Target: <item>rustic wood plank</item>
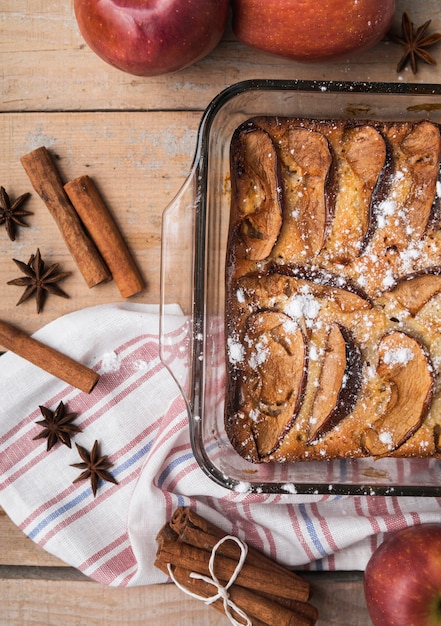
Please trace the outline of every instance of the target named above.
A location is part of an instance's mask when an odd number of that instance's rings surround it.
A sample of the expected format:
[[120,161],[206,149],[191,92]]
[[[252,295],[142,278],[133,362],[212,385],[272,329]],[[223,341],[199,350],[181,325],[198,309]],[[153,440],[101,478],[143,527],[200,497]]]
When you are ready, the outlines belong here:
[[[147,284],[147,289],[129,300],[133,302],[159,303],[160,252],[161,248],[161,219],[163,211],[179,190],[190,171],[195,149],[200,116],[198,112],[154,112],[72,113],[29,113],[25,115],[13,113],[0,116],[0,149],[3,165],[0,182],[13,198],[29,190],[32,195],[25,207],[34,214],[26,219],[31,228],[20,228],[15,242],[9,241],[4,228],[0,227],[0,294],[2,305],[1,318],[18,325],[25,331],[32,332],[61,315],[95,304],[122,301],[121,296],[114,281],[89,289],[71,257],[52,217],[42,201],[34,191],[20,162],[20,157],[43,144],[50,150],[65,181],[87,173],[97,184],[135,258]],[[48,262],[60,262],[62,269],[71,271],[72,275],[62,283],[62,287],[71,297],[67,300],[55,296],[49,297],[43,312],[37,315],[33,299],[15,307],[23,289],[5,283],[21,274],[11,259],[16,258],[26,262],[38,247]]]
[[213,609],[187,597],[172,585],[155,585],[150,587],[125,589],[104,587],[95,583],[72,580],[45,580],[44,573],[40,579],[28,579],[2,578],[0,569],[0,603],[2,607],[0,622],[0,626],[54,626],[76,626],[81,623],[90,626],[168,626],[175,623],[184,626],[192,624],[209,624],[213,626],[225,626],[229,623],[225,617]]
[[[373,48],[350,58],[326,63],[297,63],[253,50],[238,43],[229,27],[219,46],[204,59],[192,66],[172,75],[150,78],[136,77],[120,71],[105,63],[86,46],[77,28],[72,2],[49,3],[39,0],[29,3],[24,0],[3,3],[8,5],[0,14],[0,27],[2,34],[0,45],[0,65],[9,69],[2,78],[2,109],[8,111],[23,111],[152,109],[201,110],[220,91],[234,82],[254,78],[381,81],[438,82],[439,71],[422,63],[416,77],[407,69],[400,76],[394,71],[401,52],[399,45],[384,41]],[[409,0],[397,0],[396,24],[398,28],[403,10],[407,10],[417,25],[432,17],[431,29],[441,31],[441,17],[438,0],[428,0],[416,3]],[[435,46],[432,50],[436,59],[441,63],[441,46]]]
[[67,567],[65,563],[56,557],[50,554],[30,539],[13,523],[5,512],[0,507],[0,566],[13,566],[19,564],[23,566],[52,567]]
[[[173,585],[169,584],[130,588],[109,588],[85,579],[79,579],[78,574],[68,568],[53,575],[53,568],[24,568],[19,572],[0,567],[0,604],[2,608],[0,626],[49,626],[87,624],[91,626],[113,625],[124,626],[156,626],[209,624],[213,626],[227,626],[230,622],[222,614],[198,601],[187,596]],[[321,616],[316,626],[357,626],[367,626],[371,624],[364,600],[362,575],[353,573],[342,573],[336,578],[328,574],[308,574],[313,586],[313,600]]]

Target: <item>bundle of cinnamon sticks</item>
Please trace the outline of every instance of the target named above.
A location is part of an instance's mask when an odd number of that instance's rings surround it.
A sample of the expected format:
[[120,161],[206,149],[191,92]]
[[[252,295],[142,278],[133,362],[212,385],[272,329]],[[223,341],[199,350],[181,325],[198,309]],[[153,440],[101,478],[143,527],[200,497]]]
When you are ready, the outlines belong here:
[[[295,573],[282,566],[250,546],[247,546],[246,558],[235,581],[228,590],[229,598],[249,619],[253,626],[312,626],[318,621],[318,611],[309,601],[311,590],[308,582]],[[172,573],[175,582],[190,593],[208,599],[216,595],[216,589],[211,583],[194,576],[196,574],[211,578],[209,565],[213,549],[228,534],[206,520],[188,507],[179,507],[174,513],[171,519],[159,532],[156,539],[158,547],[155,564],[157,568],[167,574]],[[240,556],[240,546],[233,541],[226,540],[217,548],[214,561],[215,576],[222,585],[227,585],[238,563]],[[220,598],[213,602],[212,606],[221,612],[225,612],[224,601]]]

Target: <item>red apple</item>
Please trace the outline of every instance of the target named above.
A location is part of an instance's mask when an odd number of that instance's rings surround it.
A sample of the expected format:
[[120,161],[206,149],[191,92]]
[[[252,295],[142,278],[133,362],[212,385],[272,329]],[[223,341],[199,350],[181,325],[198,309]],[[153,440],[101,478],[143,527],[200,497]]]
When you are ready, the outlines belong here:
[[395,0],[233,0],[233,30],[238,39],[244,43],[267,52],[300,61],[313,61],[324,60],[344,55],[373,46],[384,36],[389,29],[395,12]]
[[441,523],[427,523],[391,533],[372,555],[366,567],[364,581],[365,596],[369,612],[374,626],[441,626]]
[[229,0],[74,0],[75,15],[82,36],[91,49],[106,62],[128,73],[141,76],[152,76],[174,72],[194,63],[211,52],[220,40],[225,28],[229,7]]

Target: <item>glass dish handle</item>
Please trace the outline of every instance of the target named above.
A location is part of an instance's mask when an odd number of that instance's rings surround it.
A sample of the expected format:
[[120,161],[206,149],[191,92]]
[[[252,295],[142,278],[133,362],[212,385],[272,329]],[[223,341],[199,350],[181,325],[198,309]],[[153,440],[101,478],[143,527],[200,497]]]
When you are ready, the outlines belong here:
[[192,358],[194,337],[192,313],[193,309],[194,277],[194,233],[196,213],[198,206],[197,181],[197,168],[193,168],[181,189],[173,200],[164,210],[162,222],[160,324],[159,342],[160,358],[171,373],[181,390],[187,402],[189,401],[189,381],[191,377]]

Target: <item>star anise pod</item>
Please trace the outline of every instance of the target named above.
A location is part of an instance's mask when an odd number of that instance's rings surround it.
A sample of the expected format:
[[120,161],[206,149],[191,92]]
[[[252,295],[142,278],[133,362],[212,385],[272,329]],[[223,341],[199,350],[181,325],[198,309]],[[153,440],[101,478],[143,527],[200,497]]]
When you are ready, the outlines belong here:
[[0,186],[0,225],[5,225],[5,228],[10,240],[14,242],[16,233],[16,226],[29,227],[29,226],[22,218],[33,214],[32,212],[21,209],[22,204],[30,197],[30,193],[21,194],[12,204],[8,194],[3,186]]
[[40,251],[38,248],[36,254],[31,256],[27,264],[14,258],[13,260],[25,276],[8,281],[7,285],[24,286],[25,290],[18,302],[17,306],[24,302],[35,294],[37,306],[37,313],[40,313],[43,308],[47,293],[57,295],[66,298],[70,298],[56,283],[64,279],[69,276],[72,272],[58,272],[59,263],[55,263],[46,269],[45,264],[41,257]]
[[438,33],[426,34],[432,20],[427,21],[415,30],[414,25],[405,11],[402,16],[402,22],[401,26],[402,32],[401,36],[391,34],[390,36],[393,41],[402,45],[404,52],[397,66],[396,70],[399,74],[409,61],[413,73],[417,74],[417,60],[420,59],[424,62],[430,65],[436,65],[436,61],[432,55],[426,50],[441,40],[441,34]]
[[112,475],[108,470],[113,464],[108,460],[108,455],[100,456],[99,445],[98,441],[96,439],[90,452],[83,447],[77,444],[76,445],[78,452],[83,462],[70,465],[73,467],[84,470],[73,482],[74,483],[84,480],[90,479],[93,494],[95,498],[97,492],[99,479],[116,484],[118,484],[117,480]]
[[61,400],[54,412],[45,406],[39,406],[44,419],[36,422],[39,426],[42,426],[42,430],[37,436],[33,438],[35,440],[43,438],[47,438],[47,451],[51,450],[52,447],[59,442],[71,448],[71,436],[77,433],[82,432],[80,427],[72,423],[76,416],[76,413],[65,413],[65,405]]

